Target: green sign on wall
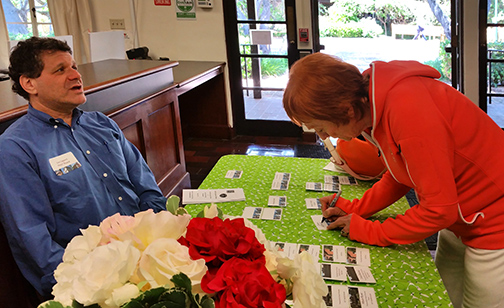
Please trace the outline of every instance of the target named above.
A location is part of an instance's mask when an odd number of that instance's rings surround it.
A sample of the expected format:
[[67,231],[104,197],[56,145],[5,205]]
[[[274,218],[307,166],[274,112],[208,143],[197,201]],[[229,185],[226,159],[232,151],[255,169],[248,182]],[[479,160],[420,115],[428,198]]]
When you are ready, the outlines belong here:
[[196,18],[195,7],[195,1],[193,0],[176,0],[176,12],[177,18],[186,19],[194,19]]

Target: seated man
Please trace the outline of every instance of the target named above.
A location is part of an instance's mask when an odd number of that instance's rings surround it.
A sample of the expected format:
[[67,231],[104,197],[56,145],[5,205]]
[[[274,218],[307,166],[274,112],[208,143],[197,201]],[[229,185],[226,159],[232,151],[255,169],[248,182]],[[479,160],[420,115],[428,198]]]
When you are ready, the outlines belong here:
[[12,90],[29,101],[28,112],[9,127],[0,137],[0,217],[15,259],[22,273],[42,296],[49,297],[55,281],[52,273],[61,261],[64,250],[71,239],[80,233],[79,229],[86,228],[91,224],[97,225],[105,218],[116,213],[130,215],[152,208],[155,212],[165,209],[166,200],[156,183],[154,176],[136,147],[126,140],[118,125],[104,114],[97,112],[83,112],[78,107],[86,102],[82,81],[69,47],[66,43],[55,39],[34,37],[17,44],[10,57],[9,74],[14,83]]

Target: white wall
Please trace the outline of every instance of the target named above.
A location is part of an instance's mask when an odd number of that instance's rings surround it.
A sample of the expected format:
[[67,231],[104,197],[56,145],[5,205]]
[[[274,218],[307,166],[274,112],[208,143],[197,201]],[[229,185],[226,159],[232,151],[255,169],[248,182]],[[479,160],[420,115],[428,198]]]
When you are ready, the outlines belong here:
[[91,0],[91,6],[94,25],[96,31],[110,31],[109,19],[125,19],[125,32],[127,37],[125,45],[126,49],[143,46],[147,46],[149,50],[149,55],[154,59],[165,57],[175,60],[227,61],[222,0],[214,0],[214,8],[210,9],[196,8],[196,20],[180,20],[176,18],[176,0],[171,1],[171,6],[155,6],[153,0],[134,0],[137,19],[138,35],[139,40],[138,46],[134,46],[134,35],[130,7],[130,0]]
[[[174,61],[181,60],[218,61],[227,62],[222,0],[214,0],[214,7],[210,9],[196,8],[196,20],[182,20],[176,18],[176,0],[171,0],[171,6],[156,6],[153,0],[90,0],[95,31],[110,31],[110,19],[125,19],[125,50],[137,47],[145,46],[149,48],[149,55],[154,59],[166,57]],[[227,99],[229,124],[232,128],[232,111],[228,78],[227,65],[224,73],[227,91]],[[135,36],[133,25],[132,15],[136,15],[136,23],[138,31],[138,43],[135,47]],[[134,9],[135,14],[131,14]]]

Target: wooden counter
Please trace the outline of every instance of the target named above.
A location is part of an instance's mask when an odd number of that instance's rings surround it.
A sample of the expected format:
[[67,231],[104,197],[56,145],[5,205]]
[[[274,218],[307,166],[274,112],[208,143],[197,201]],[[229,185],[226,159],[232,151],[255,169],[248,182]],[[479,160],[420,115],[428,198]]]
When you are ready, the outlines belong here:
[[173,69],[174,77],[174,81],[177,85],[176,91],[178,96],[180,108],[183,134],[184,138],[192,137],[205,138],[230,139],[233,135],[232,129],[229,125],[225,85],[224,70],[225,62],[218,62],[179,61],[179,65]]

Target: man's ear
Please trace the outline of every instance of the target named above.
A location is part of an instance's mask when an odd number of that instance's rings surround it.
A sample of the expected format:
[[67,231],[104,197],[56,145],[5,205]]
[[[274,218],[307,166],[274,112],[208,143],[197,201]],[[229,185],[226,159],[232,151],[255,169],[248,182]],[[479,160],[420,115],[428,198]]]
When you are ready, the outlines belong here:
[[26,76],[22,75],[23,76],[20,76],[19,82],[23,89],[28,93],[32,95],[34,95],[38,93],[37,89],[36,88],[35,80]]

